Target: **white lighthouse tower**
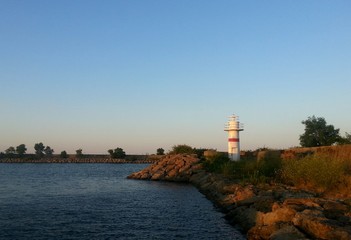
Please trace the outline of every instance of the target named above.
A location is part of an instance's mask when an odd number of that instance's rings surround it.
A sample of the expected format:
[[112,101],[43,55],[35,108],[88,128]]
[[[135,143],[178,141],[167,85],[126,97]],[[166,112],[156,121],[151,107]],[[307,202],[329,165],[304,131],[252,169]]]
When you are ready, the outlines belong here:
[[244,125],[240,124],[238,116],[233,115],[229,117],[229,120],[225,127],[224,131],[228,131],[228,154],[229,158],[233,161],[237,161],[240,160],[240,143],[239,132],[243,130],[243,126]]

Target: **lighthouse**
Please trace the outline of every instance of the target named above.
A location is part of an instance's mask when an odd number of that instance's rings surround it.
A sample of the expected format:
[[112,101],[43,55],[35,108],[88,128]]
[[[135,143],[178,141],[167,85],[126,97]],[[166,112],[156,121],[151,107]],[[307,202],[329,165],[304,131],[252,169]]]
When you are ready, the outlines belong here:
[[240,143],[239,132],[243,130],[243,126],[244,125],[240,124],[238,116],[233,115],[229,117],[229,120],[225,127],[224,131],[228,131],[228,156],[232,161],[236,161],[240,160]]

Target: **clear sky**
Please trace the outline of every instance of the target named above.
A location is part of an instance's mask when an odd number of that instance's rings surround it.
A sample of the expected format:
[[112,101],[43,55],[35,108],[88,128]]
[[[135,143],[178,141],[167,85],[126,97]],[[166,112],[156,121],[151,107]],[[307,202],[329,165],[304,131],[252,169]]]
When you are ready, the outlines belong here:
[[84,153],[107,153],[108,149],[121,147],[129,154],[155,153],[160,146],[167,151],[175,144],[187,144],[197,147],[227,150],[227,133],[223,131],[228,116],[236,113],[246,128],[241,134],[241,148],[245,150],[261,147],[286,148],[299,145],[299,135],[305,131],[301,121],[313,115],[325,118],[328,124],[333,124],[343,134],[351,131],[351,1],[297,0],[272,1],[200,0],[113,0],[109,1],[67,0],[54,1],[40,0],[0,0],[0,151],[24,143],[31,153],[35,143],[41,142],[52,147],[57,154],[64,150],[74,154],[76,149],[82,148]]

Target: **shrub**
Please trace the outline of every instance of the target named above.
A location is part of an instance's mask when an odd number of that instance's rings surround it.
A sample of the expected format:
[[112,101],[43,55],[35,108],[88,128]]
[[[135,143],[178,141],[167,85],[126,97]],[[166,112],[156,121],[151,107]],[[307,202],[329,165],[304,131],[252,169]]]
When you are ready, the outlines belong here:
[[257,170],[255,171],[254,171],[243,178],[243,181],[252,184],[260,184],[265,183],[267,182],[269,178],[268,178]]
[[266,177],[272,178],[273,177],[277,177],[282,167],[282,161],[280,155],[280,151],[266,151],[264,155],[257,163],[257,169],[260,173],[262,175]]
[[176,145],[172,147],[172,152],[171,150],[170,154],[193,154],[195,153],[194,149],[190,146],[185,144],[180,144],[182,145]]
[[204,157],[205,150],[206,151],[209,149],[201,148],[194,148],[193,151],[197,156],[199,159],[203,159]]
[[271,152],[267,151],[262,158],[258,161],[255,159],[235,161],[229,161],[227,154],[219,153],[213,156],[207,158],[207,159],[204,163],[206,170],[212,172],[220,173],[227,177],[231,178],[238,179],[255,184],[266,182],[269,180],[275,180],[279,174],[281,170],[282,162],[279,154],[275,151]]
[[234,162],[228,161],[223,162],[220,166],[220,171],[225,177],[232,178],[234,177],[235,173],[237,170]]
[[329,189],[334,186],[341,178],[345,173],[345,165],[342,161],[332,160],[325,155],[316,153],[316,154],[307,156],[301,159],[297,160],[288,160],[284,161],[282,170],[281,175],[283,181],[288,184],[295,185],[304,185],[308,187],[312,187],[317,188],[324,190]]
[[[230,162],[226,154],[220,153],[209,154],[203,162],[203,165],[207,171],[222,174],[228,178],[239,179],[246,183],[257,184],[274,181],[296,186],[318,192],[322,192],[337,195],[350,196],[351,170],[351,145],[346,145],[342,146],[335,146],[332,148],[318,148],[317,151],[309,151],[304,154],[295,154],[293,158],[289,158],[281,159],[281,151],[264,151],[257,155],[258,160],[248,156],[247,160],[233,161]],[[337,150],[333,149],[337,147]]]
[[250,182],[248,183],[254,184],[263,183],[267,181],[268,179],[264,174],[264,172],[259,168],[264,168],[265,166],[264,162],[259,162],[256,160],[243,160],[236,162],[232,162],[233,166],[234,164],[233,178],[240,179],[245,182]]
[[223,169],[223,167],[226,163],[228,165],[230,160],[229,159],[227,155],[227,154],[222,153],[218,152],[217,153],[210,157],[206,158],[206,159],[204,162],[204,166],[206,170],[211,172],[222,173]]

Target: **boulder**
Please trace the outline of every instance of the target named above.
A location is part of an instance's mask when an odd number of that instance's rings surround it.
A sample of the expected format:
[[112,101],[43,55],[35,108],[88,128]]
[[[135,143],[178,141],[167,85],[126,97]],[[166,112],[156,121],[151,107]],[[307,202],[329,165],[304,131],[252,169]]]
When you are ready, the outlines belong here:
[[291,221],[294,217],[296,213],[296,211],[290,208],[286,207],[282,207],[274,210],[273,212],[269,212],[263,215],[262,217],[262,221],[263,225],[272,225],[279,222],[291,222]]
[[257,209],[247,207],[245,206],[240,206],[242,207],[238,207],[231,211],[226,215],[226,219],[232,224],[238,225],[245,232],[246,232],[255,226],[257,222],[261,223],[262,221],[262,217],[263,213],[256,210]]
[[351,239],[351,230],[350,226],[344,227],[340,226],[337,221],[331,220],[326,218],[322,211],[318,210],[311,210],[307,209],[302,212],[297,213],[292,221],[294,225],[311,236],[316,239],[325,239],[340,240],[344,240]]
[[281,227],[271,234],[269,238],[271,240],[308,240],[308,238],[301,232],[295,227],[290,225],[290,226]]

